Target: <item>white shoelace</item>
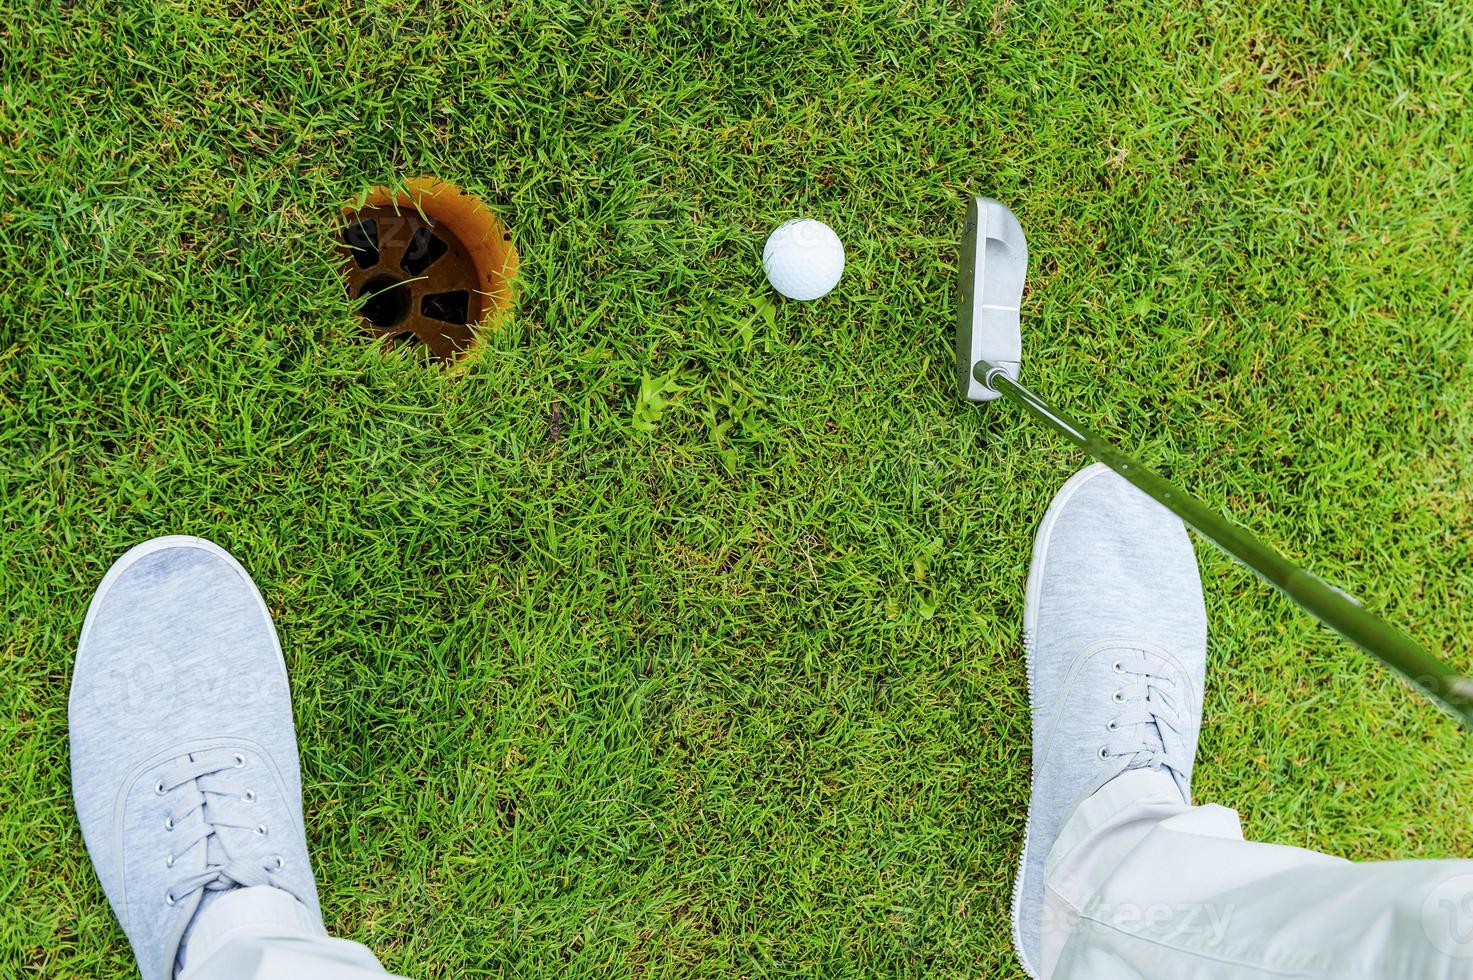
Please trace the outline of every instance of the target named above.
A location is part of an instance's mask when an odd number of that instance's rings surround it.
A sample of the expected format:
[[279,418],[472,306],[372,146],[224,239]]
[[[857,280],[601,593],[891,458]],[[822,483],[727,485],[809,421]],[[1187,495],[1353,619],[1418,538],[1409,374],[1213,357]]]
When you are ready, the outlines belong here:
[[165,863],[171,869],[193,846],[206,847],[204,870],[175,880],[166,893],[165,900],[172,907],[196,891],[279,884],[272,877],[284,864],[279,856],[266,857],[259,848],[247,854],[233,854],[218,829],[233,828],[251,832],[263,844],[270,832],[264,823],[250,819],[238,806],[254,804],[257,795],[236,778],[221,774],[245,767],[245,757],[238,753],[211,753],[190,761],[182,761],[166,772],[154,789],[160,797],[180,792],[188,798],[182,805],[169,811],[164,821],[171,849]]
[[1182,744],[1178,693],[1172,679],[1153,671],[1153,658],[1138,650],[1120,654],[1113,666],[1115,672],[1122,675],[1122,685],[1113,695],[1113,701],[1122,708],[1107,728],[1116,736],[1100,749],[1100,759],[1127,758],[1125,769],[1169,769],[1180,778],[1185,778],[1191,761],[1183,758],[1171,748]]

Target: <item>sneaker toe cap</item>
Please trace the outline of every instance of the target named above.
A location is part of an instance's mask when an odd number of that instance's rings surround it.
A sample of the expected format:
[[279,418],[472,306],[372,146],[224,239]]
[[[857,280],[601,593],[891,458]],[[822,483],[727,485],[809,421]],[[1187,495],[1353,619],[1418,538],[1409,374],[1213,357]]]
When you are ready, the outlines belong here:
[[1039,609],[1048,611],[1034,623],[1035,642],[1060,644],[1073,652],[1100,639],[1138,639],[1175,652],[1205,650],[1206,623],[1200,579],[1191,542],[1180,519],[1118,475],[1102,467],[1091,467],[1057,508],[1047,535],[1035,600]]

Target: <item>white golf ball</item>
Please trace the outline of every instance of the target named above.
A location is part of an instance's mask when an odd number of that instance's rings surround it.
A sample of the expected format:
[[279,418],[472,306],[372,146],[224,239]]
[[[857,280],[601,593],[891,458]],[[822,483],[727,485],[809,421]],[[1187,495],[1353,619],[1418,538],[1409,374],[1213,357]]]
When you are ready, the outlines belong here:
[[817,220],[804,218],[786,221],[770,234],[763,249],[763,266],[770,284],[780,294],[793,300],[808,301],[824,296],[838,284],[844,268],[845,255],[842,243],[829,226]]

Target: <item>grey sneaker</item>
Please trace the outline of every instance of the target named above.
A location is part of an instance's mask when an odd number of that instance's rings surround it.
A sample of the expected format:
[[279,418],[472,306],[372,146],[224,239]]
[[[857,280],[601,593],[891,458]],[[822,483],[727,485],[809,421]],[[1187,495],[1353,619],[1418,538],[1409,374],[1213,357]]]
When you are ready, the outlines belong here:
[[145,980],[172,978],[191,922],[202,906],[237,887],[273,886],[293,895],[320,927],[320,912],[302,826],[300,775],[285,664],[267,609],[249,576],[227,552],[203,539],[179,536],[154,539],[134,548],[112,565],[91,602],[82,631],[72,682],[69,713],[74,798],[88,852],[114,911],[127,934]]
[[1191,773],[1198,739],[1205,674],[1206,620],[1199,575],[1188,533],[1179,519],[1104,466],[1096,463],[1073,476],[1053,499],[1038,532],[1025,595],[1024,631],[1032,709],[1033,773],[1026,836],[1013,898],[1014,943],[1028,975],[1039,977],[1045,862],[1065,820],[1078,802],[1126,770],[1148,768],[1169,773],[1189,803]]

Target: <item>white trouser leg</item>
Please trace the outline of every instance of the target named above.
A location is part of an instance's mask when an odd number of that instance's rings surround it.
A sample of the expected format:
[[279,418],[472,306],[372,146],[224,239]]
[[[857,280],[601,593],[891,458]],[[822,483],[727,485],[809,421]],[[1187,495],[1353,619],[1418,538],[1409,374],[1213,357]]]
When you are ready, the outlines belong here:
[[276,888],[260,887],[227,892],[204,908],[190,928],[183,969],[178,980],[387,980],[405,980],[388,975],[370,951],[360,944],[328,937],[319,922],[289,894]]
[[1243,841],[1236,812],[1220,806],[1185,806],[1170,777],[1151,771],[1126,772],[1083,802],[1069,819],[1047,861],[1041,973],[1048,980],[1180,980],[1257,977],[1362,980],[1473,978],[1473,861],[1439,860],[1355,863],[1302,849]]

